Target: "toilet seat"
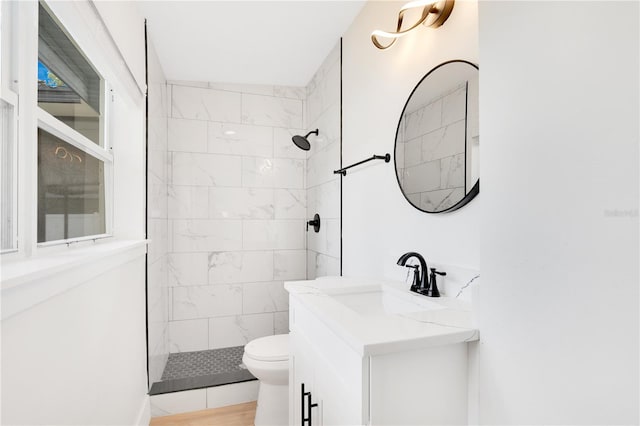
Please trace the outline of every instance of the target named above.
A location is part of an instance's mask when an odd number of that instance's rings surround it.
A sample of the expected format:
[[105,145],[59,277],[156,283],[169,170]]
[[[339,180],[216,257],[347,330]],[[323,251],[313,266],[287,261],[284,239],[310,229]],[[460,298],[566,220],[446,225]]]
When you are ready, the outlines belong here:
[[244,349],[244,353],[247,357],[257,361],[268,362],[276,362],[287,361],[289,357],[289,338],[288,334],[283,334],[264,337],[253,340],[246,345]]

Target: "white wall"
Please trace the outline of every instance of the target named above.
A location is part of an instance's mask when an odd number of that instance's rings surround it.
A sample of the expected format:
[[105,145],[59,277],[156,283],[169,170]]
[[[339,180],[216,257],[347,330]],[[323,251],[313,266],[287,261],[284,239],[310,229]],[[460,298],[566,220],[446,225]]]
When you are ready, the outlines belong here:
[[73,424],[84,425],[93,424],[116,425],[134,424],[139,418],[146,405],[146,373],[144,291],[144,256],[131,261],[32,308],[2,321],[2,424]]
[[438,64],[451,59],[462,59],[478,63],[477,30],[477,2],[457,1],[449,20],[437,30],[421,27],[401,39],[390,49],[381,52],[371,43],[370,34],[374,29],[395,29],[397,15],[401,2],[373,2],[367,3],[343,38],[343,165],[348,165],[377,154],[391,153],[392,161],[386,165],[383,161],[371,162],[350,170],[343,181],[343,271],[346,276],[361,275],[403,279],[406,274],[405,268],[398,267],[395,262],[404,252],[417,251],[427,259],[429,265],[454,265],[477,270],[479,266],[480,211],[482,193],[468,205],[458,211],[444,214],[430,215],[417,210],[406,201],[397,184],[393,162],[395,134],[402,110],[413,88],[426,73]]
[[638,2],[544,2],[513,2],[480,2],[480,113],[482,189],[481,258],[483,280],[480,313],[480,421],[485,424],[638,424],[639,396],[638,238],[639,10]]
[[542,8],[538,2],[480,2],[478,50],[477,3],[459,1],[449,20],[439,30],[418,29],[387,51],[378,51],[368,41],[373,28],[392,29],[399,3],[369,2],[343,38],[343,155],[345,164],[392,150],[397,122],[406,98],[419,78],[435,65],[449,59],[480,60],[481,195],[464,208],[451,214],[425,215],[410,207],[399,193],[392,164],[372,163],[350,173],[344,180],[344,274],[397,277],[396,256],[413,248],[431,261],[477,268],[482,264],[482,287],[480,291],[480,370],[478,416],[482,424],[638,424],[638,254],[638,2],[546,2]]

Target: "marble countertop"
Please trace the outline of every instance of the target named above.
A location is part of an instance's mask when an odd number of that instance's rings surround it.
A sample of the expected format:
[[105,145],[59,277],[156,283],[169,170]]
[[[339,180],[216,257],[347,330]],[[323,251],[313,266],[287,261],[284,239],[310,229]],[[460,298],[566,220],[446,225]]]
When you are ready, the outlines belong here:
[[[332,277],[306,281],[285,282],[285,288],[293,299],[300,302],[320,319],[328,327],[358,353],[364,356],[397,352],[435,346],[475,341],[479,339],[479,331],[473,324],[471,305],[461,300],[449,297],[431,298],[410,292],[406,283],[391,281],[355,278]],[[395,293],[402,292],[401,296],[416,303],[437,304],[439,308],[403,313],[360,313],[335,299],[336,295],[361,292],[365,293],[378,291],[383,287]]]

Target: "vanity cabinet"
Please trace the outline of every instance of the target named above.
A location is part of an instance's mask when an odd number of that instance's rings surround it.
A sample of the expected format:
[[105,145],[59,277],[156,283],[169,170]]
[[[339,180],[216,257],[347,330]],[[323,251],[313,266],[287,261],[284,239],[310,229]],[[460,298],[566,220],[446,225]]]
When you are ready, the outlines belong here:
[[[349,344],[349,336],[336,332],[336,318],[324,318],[306,307],[304,303],[292,294],[290,301],[289,425],[315,426],[322,425],[419,425],[467,424],[467,342],[401,350],[402,345],[391,345],[385,350],[368,353],[356,349],[357,345]],[[309,395],[302,395],[302,384]]]

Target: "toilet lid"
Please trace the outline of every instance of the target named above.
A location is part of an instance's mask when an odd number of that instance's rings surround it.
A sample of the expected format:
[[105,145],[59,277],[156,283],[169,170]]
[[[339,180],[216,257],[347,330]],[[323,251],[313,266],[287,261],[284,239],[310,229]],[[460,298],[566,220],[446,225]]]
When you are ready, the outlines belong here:
[[244,349],[246,355],[256,360],[263,361],[280,361],[287,360],[289,356],[289,346],[288,342],[289,338],[289,334],[277,335],[264,337],[253,340],[246,345]]

